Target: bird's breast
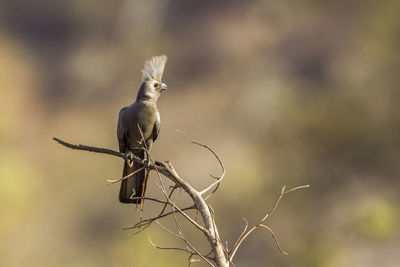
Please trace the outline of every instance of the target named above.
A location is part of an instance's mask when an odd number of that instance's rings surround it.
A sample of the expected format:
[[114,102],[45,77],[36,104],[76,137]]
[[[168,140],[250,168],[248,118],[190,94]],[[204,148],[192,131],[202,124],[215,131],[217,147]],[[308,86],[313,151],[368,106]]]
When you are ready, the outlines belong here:
[[127,124],[129,127],[128,135],[131,140],[142,140],[140,132],[138,126],[139,126],[142,132],[145,139],[146,140],[151,137],[154,125],[157,119],[157,110],[155,106],[150,104],[144,103],[137,103],[131,107],[129,111],[129,115],[127,117]]

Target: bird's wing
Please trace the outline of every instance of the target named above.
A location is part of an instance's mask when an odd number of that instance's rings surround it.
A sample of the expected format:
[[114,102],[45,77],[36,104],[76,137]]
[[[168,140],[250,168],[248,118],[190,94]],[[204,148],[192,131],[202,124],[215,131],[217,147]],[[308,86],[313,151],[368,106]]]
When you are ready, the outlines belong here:
[[158,111],[157,112],[157,116],[153,129],[152,134],[152,138],[154,142],[157,138],[159,134],[161,121],[160,120],[160,115]]
[[126,111],[127,107],[125,107],[121,109],[119,113],[117,129],[117,136],[119,144],[119,148],[120,152],[125,153],[125,145],[126,147],[125,137],[127,132],[127,128],[124,124],[124,122],[123,118]]

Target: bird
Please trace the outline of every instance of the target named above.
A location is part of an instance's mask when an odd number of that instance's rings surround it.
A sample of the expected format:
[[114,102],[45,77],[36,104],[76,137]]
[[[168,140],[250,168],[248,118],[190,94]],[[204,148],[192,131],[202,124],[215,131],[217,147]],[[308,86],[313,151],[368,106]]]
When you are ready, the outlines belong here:
[[[157,107],[157,101],[161,94],[167,90],[167,85],[162,82],[162,77],[167,58],[164,54],[159,56],[155,56],[145,62],[144,68],[142,70],[142,80],[135,102],[121,109],[118,116],[117,135],[120,152],[127,154],[127,159],[124,163],[123,172],[123,177],[138,171],[126,179],[122,180],[119,195],[119,201],[122,203],[143,203],[143,199],[146,188],[150,158],[146,151],[150,151],[153,143],[157,139],[160,129],[160,114]],[[142,164],[132,161],[133,155],[137,156],[143,160]]]

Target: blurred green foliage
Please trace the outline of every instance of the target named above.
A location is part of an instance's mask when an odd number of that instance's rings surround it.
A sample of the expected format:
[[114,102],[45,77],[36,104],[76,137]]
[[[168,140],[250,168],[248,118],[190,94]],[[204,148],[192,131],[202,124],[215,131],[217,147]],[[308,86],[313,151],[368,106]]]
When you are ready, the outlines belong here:
[[370,238],[377,240],[382,239],[388,239],[392,238],[398,230],[398,209],[390,202],[385,201],[382,199],[374,200],[369,198],[360,208],[360,210],[356,212],[354,219],[359,232],[363,235]]

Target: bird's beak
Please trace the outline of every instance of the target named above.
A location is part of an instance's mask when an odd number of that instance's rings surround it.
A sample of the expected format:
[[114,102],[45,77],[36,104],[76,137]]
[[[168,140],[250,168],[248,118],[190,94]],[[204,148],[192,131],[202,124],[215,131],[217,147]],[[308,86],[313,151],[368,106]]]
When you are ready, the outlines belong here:
[[167,85],[164,83],[162,83],[161,86],[161,91],[163,91],[167,90]]

